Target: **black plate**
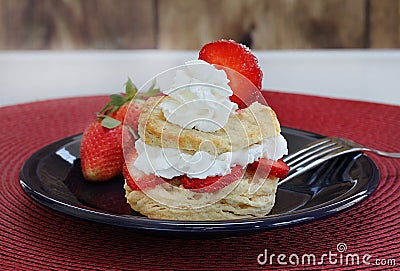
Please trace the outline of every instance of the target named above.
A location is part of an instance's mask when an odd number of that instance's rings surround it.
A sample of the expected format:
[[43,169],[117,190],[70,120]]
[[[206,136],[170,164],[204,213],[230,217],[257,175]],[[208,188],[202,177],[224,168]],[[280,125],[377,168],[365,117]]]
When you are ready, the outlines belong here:
[[[329,161],[314,170],[302,175],[279,187],[276,197],[276,202],[271,214],[263,218],[234,220],[193,222],[150,219],[132,211],[126,203],[124,196],[123,181],[122,177],[116,177],[114,180],[102,183],[90,183],[84,180],[80,170],[79,151],[81,135],[75,135],[49,145],[32,155],[25,163],[20,173],[20,182],[23,188],[33,199],[46,206],[66,214],[92,221],[120,226],[138,230],[170,236],[187,236],[191,237],[202,236],[234,236],[268,230],[307,222],[334,214],[353,206],[370,195],[377,187],[379,183],[379,172],[373,161],[364,154],[357,153],[337,158]],[[288,142],[290,152],[294,152],[303,146],[321,137],[320,135],[290,128],[282,127],[282,133]]]

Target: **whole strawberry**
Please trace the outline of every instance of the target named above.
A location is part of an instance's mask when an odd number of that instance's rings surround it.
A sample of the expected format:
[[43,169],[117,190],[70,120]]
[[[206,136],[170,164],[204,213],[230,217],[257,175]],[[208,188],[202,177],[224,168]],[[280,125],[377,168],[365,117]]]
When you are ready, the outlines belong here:
[[[105,105],[97,114],[97,119],[88,126],[85,130],[82,137],[80,149],[80,153],[82,172],[86,180],[91,181],[106,181],[122,173],[122,169],[124,162],[122,138],[123,129],[129,129],[127,135],[131,135],[130,139],[123,142],[135,141],[136,137],[138,120],[143,101],[139,99],[148,96],[156,92],[156,89],[151,89],[146,93],[137,93],[137,89],[129,78],[126,84],[125,95],[114,94],[110,96],[111,101]],[[125,121],[128,125],[123,125]]]
[[121,173],[123,163],[122,138],[122,125],[111,129],[103,126],[100,120],[97,120],[89,125],[84,132],[81,143],[80,153],[81,159],[82,172],[85,178],[90,181],[106,181]]

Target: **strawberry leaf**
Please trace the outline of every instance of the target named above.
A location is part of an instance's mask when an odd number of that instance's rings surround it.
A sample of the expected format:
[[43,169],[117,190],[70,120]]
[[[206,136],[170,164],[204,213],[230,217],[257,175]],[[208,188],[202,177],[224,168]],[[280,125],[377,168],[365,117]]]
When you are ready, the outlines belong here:
[[160,93],[160,89],[156,88],[158,89],[155,88],[154,89],[150,89],[146,92],[141,94],[141,96],[146,97],[151,97]]
[[121,125],[121,121],[115,119],[108,116],[105,116],[103,120],[101,121],[101,125],[106,128],[111,129],[112,129],[120,125]]
[[96,114],[102,113],[106,112],[109,107],[111,106],[111,102],[107,103],[99,112],[99,113]]
[[128,77],[128,80],[125,85],[125,91],[127,99],[128,100],[132,100],[138,91],[137,87],[133,84],[132,80]]
[[138,99],[138,101],[142,101],[146,97],[150,97],[159,93],[161,89],[155,88],[155,81],[152,85],[148,91],[144,93],[139,93],[137,88],[128,76],[128,80],[125,84],[125,90],[126,94],[114,94],[110,95],[110,101],[96,114],[99,119],[103,119],[105,123],[103,126],[108,128],[114,125],[118,126],[120,124],[113,124],[108,120],[104,120],[105,116],[109,115],[117,111],[125,104],[129,102],[134,99]]
[[111,105],[116,106],[118,107],[122,105],[126,102],[126,98],[118,94],[112,94],[111,96],[110,94],[111,103],[110,101]]
[[160,93],[160,88],[157,88],[155,87],[156,83],[157,82],[153,81],[152,84],[147,91],[142,93],[138,93],[138,96],[141,97],[151,97]]

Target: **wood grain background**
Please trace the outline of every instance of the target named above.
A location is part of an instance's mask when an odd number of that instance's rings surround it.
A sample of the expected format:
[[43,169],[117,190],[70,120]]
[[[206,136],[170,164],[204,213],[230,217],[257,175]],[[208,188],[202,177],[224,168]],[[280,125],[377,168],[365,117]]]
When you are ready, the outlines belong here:
[[180,0],[0,0],[0,50],[56,49],[61,50],[90,49],[146,49],[151,48],[197,50],[206,42],[222,38],[230,38],[244,43],[255,49],[373,48],[400,48],[400,0]]

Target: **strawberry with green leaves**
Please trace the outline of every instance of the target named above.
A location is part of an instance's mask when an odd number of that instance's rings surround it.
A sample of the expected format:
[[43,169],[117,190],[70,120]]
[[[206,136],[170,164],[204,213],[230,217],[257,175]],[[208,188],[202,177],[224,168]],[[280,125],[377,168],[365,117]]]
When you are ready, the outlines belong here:
[[[85,130],[82,137],[80,149],[80,155],[82,168],[82,172],[86,180],[91,181],[106,181],[122,173],[122,169],[124,162],[122,139],[123,129],[129,129],[133,137],[136,137],[138,121],[144,98],[152,95],[160,91],[152,86],[147,93],[138,93],[137,89],[129,78],[124,89],[126,93],[122,95],[114,94],[110,96],[110,102],[105,105],[97,114],[97,119],[88,126]],[[132,142],[137,138],[131,138]],[[124,123],[129,125],[123,125]]]

